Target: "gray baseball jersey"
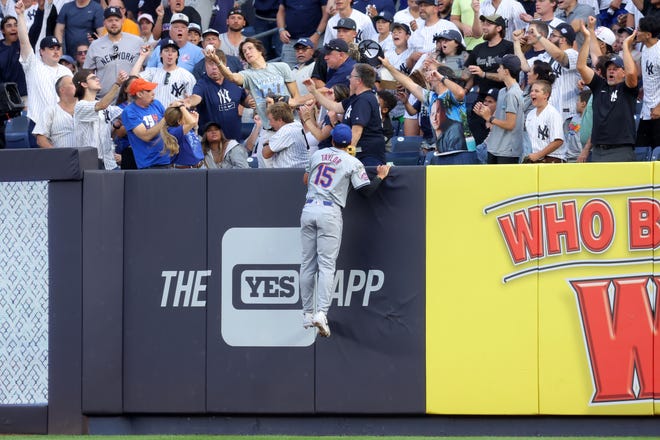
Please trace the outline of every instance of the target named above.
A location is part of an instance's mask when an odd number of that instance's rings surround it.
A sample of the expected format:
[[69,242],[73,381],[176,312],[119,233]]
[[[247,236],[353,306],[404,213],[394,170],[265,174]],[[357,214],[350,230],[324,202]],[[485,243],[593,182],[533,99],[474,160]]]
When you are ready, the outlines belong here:
[[143,42],[141,38],[134,35],[123,32],[120,40],[116,42],[112,42],[107,35],[92,42],[89,47],[87,56],[83,68],[95,70],[101,81],[101,90],[99,97],[105,95],[116,81],[118,73],[122,70],[129,73],[138,58],[141,46]]
[[345,206],[350,182],[356,189],[368,185],[370,181],[361,162],[343,150],[330,147],[318,151],[313,154],[308,167],[308,190],[304,207],[301,216],[301,238],[302,256],[300,274],[300,288],[304,313],[312,313],[314,309],[314,287],[316,284],[316,310],[327,314],[331,299],[337,258],[341,244],[343,221],[341,208]]
[[320,150],[314,153],[310,160],[307,170],[309,174],[307,199],[314,199],[331,201],[342,207],[345,206],[350,182],[356,189],[370,183],[363,165],[359,160],[342,150],[333,147]]

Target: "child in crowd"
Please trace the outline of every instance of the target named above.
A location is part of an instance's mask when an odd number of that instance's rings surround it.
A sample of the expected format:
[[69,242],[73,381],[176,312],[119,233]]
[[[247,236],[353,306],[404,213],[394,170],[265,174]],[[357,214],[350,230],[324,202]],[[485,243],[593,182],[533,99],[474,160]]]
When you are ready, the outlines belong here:
[[381,115],[384,134],[385,135],[386,149],[390,150],[390,140],[394,134],[394,130],[390,114],[391,110],[397,105],[397,100],[391,92],[384,90],[377,91],[377,98],[379,103]]
[[201,28],[198,24],[194,23],[190,23],[188,27],[188,40],[194,45],[201,47],[202,36],[202,32]]
[[582,116],[584,112],[591,95],[591,91],[585,88],[578,96],[578,99],[576,103],[576,108],[577,114],[572,117],[569,122],[566,143],[566,162],[576,162],[584,146],[581,142],[580,137],[580,130],[582,123]]
[[173,157],[172,163],[174,168],[180,169],[201,168],[204,164],[204,156],[200,140],[194,129],[197,125],[199,115],[195,112],[190,112],[181,101],[178,106],[169,106],[165,112],[164,117],[166,124],[162,127],[161,133],[165,146],[165,150],[162,154],[168,154]]
[[378,43],[381,47],[384,52],[394,49],[394,45],[391,33],[391,28],[393,21],[393,17],[391,13],[387,11],[383,11],[373,18],[374,26],[378,34]]

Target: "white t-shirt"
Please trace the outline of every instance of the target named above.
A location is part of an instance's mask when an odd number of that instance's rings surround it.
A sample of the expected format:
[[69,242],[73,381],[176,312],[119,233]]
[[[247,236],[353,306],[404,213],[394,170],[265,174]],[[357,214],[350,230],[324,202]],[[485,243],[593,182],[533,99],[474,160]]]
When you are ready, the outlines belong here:
[[[545,148],[552,142],[558,139],[564,141],[563,124],[562,116],[552,105],[548,104],[538,116],[536,107],[528,114],[525,125],[527,133],[531,141],[532,151],[535,153],[541,151]],[[548,156],[565,160],[566,148],[565,142],[562,145]]]

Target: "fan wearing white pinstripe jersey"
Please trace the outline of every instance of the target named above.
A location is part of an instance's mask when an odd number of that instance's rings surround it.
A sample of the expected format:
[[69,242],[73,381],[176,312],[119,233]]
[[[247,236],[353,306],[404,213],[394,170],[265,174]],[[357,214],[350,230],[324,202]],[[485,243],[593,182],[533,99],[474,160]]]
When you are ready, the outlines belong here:
[[580,78],[577,68],[577,62],[578,54],[574,47],[576,35],[571,25],[564,23],[551,30],[550,36],[546,38],[539,34],[535,27],[529,27],[530,34],[533,40],[541,44],[552,58],[550,63],[557,78],[553,85],[552,93],[549,103],[559,111],[565,121],[576,114],[576,105],[579,92],[577,85]]
[[636,143],[637,146],[655,147],[651,160],[657,160],[660,156],[660,39],[660,17],[641,17],[637,33],[637,41],[642,43],[644,47],[642,52],[641,65],[644,92]]
[[160,45],[160,54],[162,67],[147,67],[144,71],[139,72],[145,60],[149,59],[151,52],[151,46],[147,44],[143,46],[139,57],[129,74],[139,76],[148,81],[158,84],[154,92],[155,98],[159,101],[166,107],[173,101],[184,99],[192,95],[196,80],[190,72],[183,68],[177,66],[179,54],[179,48],[175,41],[170,39],[162,39]]
[[59,98],[59,102],[46,108],[43,116],[32,132],[36,137],[37,144],[42,148],[77,148],[79,144],[75,137],[74,128],[74,121],[73,117],[75,105],[77,101],[75,94],[75,85],[73,84],[72,77],[64,76],[57,80],[55,87]]
[[126,72],[120,71],[115,82],[111,88],[101,100],[96,100],[102,88],[100,78],[89,69],[81,69],[74,76],[73,81],[76,88],[76,96],[79,100],[74,109],[74,131],[80,147],[90,147],[98,149],[99,169],[113,170],[117,168],[117,161],[121,157],[114,152],[114,146],[111,136],[111,122],[121,114],[121,110],[115,106],[110,109],[110,104],[115,100],[121,85],[129,77]]
[[[61,76],[72,76],[72,71],[58,63],[62,53],[61,43],[53,36],[44,37],[40,43],[40,58],[35,54],[30,42],[24,13],[25,7],[22,1],[18,1],[15,8],[17,17],[18,35],[20,43],[20,61],[25,73],[28,93],[27,110],[28,117],[36,124],[41,119],[43,110],[51,104],[56,103],[58,99],[55,88],[55,83]],[[31,141],[36,146],[36,140],[32,139]],[[30,131],[35,127],[31,126]]]
[[264,146],[262,152],[264,159],[272,159],[272,164],[273,168],[304,168],[308,165],[309,159],[308,147],[303,128],[300,122],[294,120],[294,115],[287,103],[279,102],[270,105],[267,109],[267,117],[272,128],[276,130],[269,140]]

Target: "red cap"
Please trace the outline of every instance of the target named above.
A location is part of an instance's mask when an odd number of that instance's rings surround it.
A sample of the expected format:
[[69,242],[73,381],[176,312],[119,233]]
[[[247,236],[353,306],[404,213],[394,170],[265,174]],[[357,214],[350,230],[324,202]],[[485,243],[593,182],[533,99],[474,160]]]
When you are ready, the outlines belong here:
[[154,90],[157,86],[157,84],[152,82],[147,81],[142,78],[135,78],[131,83],[128,89],[128,93],[133,96],[137,95],[138,92],[145,91],[149,91]]

